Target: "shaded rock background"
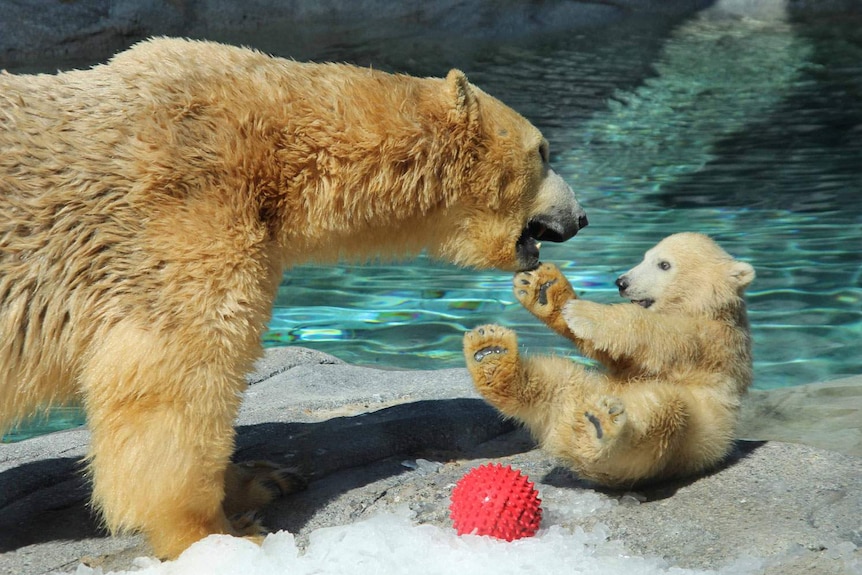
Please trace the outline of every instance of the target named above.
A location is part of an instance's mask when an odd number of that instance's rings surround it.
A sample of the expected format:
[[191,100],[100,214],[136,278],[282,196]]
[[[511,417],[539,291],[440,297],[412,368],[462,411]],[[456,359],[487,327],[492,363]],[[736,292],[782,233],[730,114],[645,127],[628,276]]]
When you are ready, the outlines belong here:
[[647,12],[680,15],[710,4],[709,0],[618,0],[611,2],[552,0],[541,2],[519,2],[511,0],[407,0],[396,2],[384,0],[318,0],[314,1],[250,0],[239,2],[232,0],[0,0],[0,68],[48,62],[84,63],[101,60],[141,39],[155,35],[169,35],[218,40],[251,45],[270,52],[274,47],[294,46],[292,57],[301,58],[318,53],[326,46],[366,42],[381,38],[401,39],[412,48],[427,42],[437,50],[453,47],[449,41],[462,40],[467,30],[471,43],[500,37],[515,38],[538,33],[552,34],[615,21]]
[[[263,459],[297,466],[312,478],[308,490],[284,498],[266,510],[267,527],[290,530],[303,545],[312,531],[321,527],[346,524],[409,505],[417,522],[449,528],[448,499],[452,487],[471,467],[495,461],[521,469],[537,482],[545,510],[545,524],[606,530],[606,538],[619,541],[622,553],[664,557],[671,566],[717,569],[740,561],[758,564],[756,572],[771,574],[857,575],[862,572],[862,467],[859,436],[862,407],[862,377],[751,395],[745,408],[742,440],[727,466],[707,476],[626,493],[593,489],[536,449],[528,434],[503,420],[474,393],[466,369],[431,371],[386,371],[345,364],[332,356],[301,348],[270,349],[253,376],[238,423],[237,460]],[[130,569],[133,558],[150,553],[141,537],[107,537],[87,508],[89,488],[80,471],[80,457],[85,453],[89,432],[79,429],[0,446],[0,574],[24,575],[74,570],[81,560],[110,569]],[[835,406],[805,400],[811,397],[840,397]],[[812,446],[759,440],[804,440]]]

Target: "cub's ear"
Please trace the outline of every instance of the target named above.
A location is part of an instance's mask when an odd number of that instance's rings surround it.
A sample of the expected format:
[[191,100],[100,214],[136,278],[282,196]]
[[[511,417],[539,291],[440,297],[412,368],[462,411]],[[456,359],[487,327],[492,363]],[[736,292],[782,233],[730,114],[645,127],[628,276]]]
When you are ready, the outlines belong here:
[[751,265],[745,262],[735,261],[730,265],[729,275],[732,281],[736,286],[738,288],[745,288],[752,282],[755,277],[755,270]]
[[478,120],[478,102],[472,87],[464,73],[457,69],[451,69],[446,78],[446,83],[453,97],[456,116],[459,120],[468,124],[472,124]]

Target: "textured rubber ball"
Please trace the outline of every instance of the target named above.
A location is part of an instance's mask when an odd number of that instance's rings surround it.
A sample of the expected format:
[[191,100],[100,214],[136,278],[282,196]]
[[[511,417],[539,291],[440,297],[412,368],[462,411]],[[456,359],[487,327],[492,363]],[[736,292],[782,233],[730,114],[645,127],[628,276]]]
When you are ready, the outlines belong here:
[[459,535],[470,534],[485,535],[509,541],[535,535],[541,522],[542,514],[541,501],[533,484],[527,476],[509,466],[504,467],[499,464],[488,464],[473,469],[458,481],[451,494],[450,515],[454,527]]

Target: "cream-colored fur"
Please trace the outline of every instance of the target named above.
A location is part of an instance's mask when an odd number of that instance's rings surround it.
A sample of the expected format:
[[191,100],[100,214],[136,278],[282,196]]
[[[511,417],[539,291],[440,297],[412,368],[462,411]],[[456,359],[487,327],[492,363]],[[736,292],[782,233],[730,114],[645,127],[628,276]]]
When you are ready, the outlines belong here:
[[539,259],[536,239],[565,240],[587,222],[570,188],[547,165],[547,141],[524,118],[472,85],[455,69],[444,79],[407,77],[344,65],[300,63],[214,43],[159,39],[145,42],[92,69],[48,75],[0,75],[0,423],[8,424],[44,404],[83,400],[93,437],[89,458],[96,504],[110,529],[145,531],[158,555],[171,557],[210,532],[247,532],[224,515],[259,506],[271,497],[265,485],[274,482],[287,491],[296,485],[288,472],[266,466],[228,466],[245,375],[260,352],[260,341],[283,270],[301,262],[410,256],[424,249],[437,258],[462,265],[516,270],[534,267]]
[[514,332],[499,326],[483,326],[465,334],[464,346],[467,364],[478,391],[504,414],[525,423],[547,452],[563,460],[582,477],[608,486],[627,487],[646,481],[697,474],[717,465],[731,451],[740,400],[752,381],[751,343],[743,292],[755,276],[751,265],[733,259],[709,238],[700,234],[684,233],[670,236],[646,253],[643,262],[616,280],[622,296],[634,302],[607,306],[578,299],[569,283],[556,266],[545,264],[514,276],[514,294],[524,306],[545,323],[574,342],[585,356],[597,360],[606,368],[603,372],[591,370],[562,357],[520,357]]

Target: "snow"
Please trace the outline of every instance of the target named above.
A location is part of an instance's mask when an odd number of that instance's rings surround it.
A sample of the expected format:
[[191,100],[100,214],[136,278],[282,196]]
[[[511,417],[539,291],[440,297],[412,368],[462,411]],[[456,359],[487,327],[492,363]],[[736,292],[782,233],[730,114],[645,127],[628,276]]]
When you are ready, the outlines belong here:
[[281,532],[269,534],[261,546],[244,539],[221,535],[210,536],[192,546],[176,560],[163,562],[150,558],[137,558],[133,572],[106,572],[81,564],[74,575],[102,575],[128,573],[139,575],[312,575],[381,575],[450,575],[455,573],[500,575],[521,573],[540,574],[643,575],[745,574],[759,571],[764,563],[755,559],[734,562],[720,571],[689,570],[672,566],[660,558],[631,556],[626,553],[622,543],[609,539],[606,528],[599,525],[589,532],[578,527],[571,530],[557,524],[542,528],[536,536],[508,543],[490,538],[470,535],[458,537],[454,530],[427,524],[414,524],[407,508],[395,513],[382,513],[354,524],[318,529],[310,534],[307,547],[302,551],[290,533]]

